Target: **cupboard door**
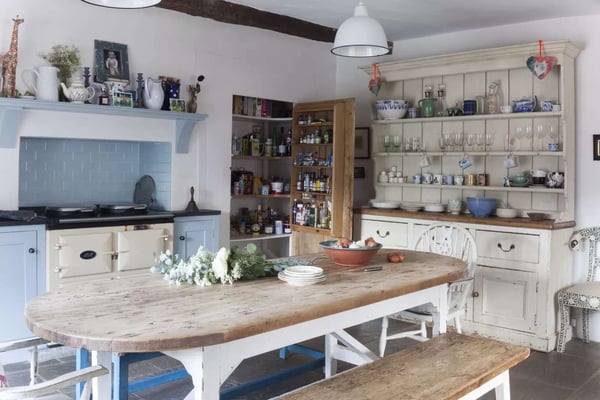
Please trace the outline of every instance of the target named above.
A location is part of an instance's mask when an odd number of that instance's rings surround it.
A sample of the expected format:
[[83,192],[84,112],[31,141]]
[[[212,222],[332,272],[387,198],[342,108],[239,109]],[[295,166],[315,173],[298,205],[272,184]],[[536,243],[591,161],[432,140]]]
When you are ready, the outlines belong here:
[[198,250],[200,246],[204,247],[207,251],[218,252],[218,235],[217,233],[218,217],[204,217],[200,218],[194,217],[175,218],[174,235],[174,253],[185,259],[195,254]]
[[376,242],[381,243],[384,247],[393,248],[408,248],[408,223],[396,222],[385,222],[376,220],[362,219],[361,224],[361,231],[360,238],[365,239],[372,236]]
[[[112,272],[113,232],[87,233],[80,229],[77,230],[67,230],[58,234],[56,240],[51,239],[51,243],[55,244],[50,251],[54,252],[58,252],[58,262],[56,267],[51,265],[53,277],[57,271],[60,279],[72,277]],[[51,284],[50,290],[58,288]]]
[[473,317],[475,322],[528,332],[535,332],[535,317],[537,304],[536,295],[537,273],[501,269],[478,266],[475,273],[473,300]]
[[123,271],[139,269],[149,269],[155,264],[161,252],[166,250],[168,235],[163,229],[149,229],[145,230],[122,231],[117,233],[117,267],[118,271]]
[[2,304],[2,326],[0,330],[0,341],[5,341],[32,336],[25,324],[24,313],[25,304],[37,295],[37,251],[36,232],[32,231],[24,232],[14,232],[0,233],[0,257],[2,261],[0,265],[0,304]]

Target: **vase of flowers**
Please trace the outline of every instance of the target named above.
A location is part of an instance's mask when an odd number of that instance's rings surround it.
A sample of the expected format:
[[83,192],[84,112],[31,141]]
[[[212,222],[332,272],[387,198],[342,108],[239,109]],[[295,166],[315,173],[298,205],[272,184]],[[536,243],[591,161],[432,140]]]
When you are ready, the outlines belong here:
[[[40,56],[50,64],[58,69],[58,74],[59,82],[62,82],[68,85],[68,81],[71,76],[80,66],[80,58],[79,49],[72,45],[71,46],[63,45],[56,45],[52,47],[50,52],[46,53],[41,53]],[[62,101],[68,101],[61,91],[57,88],[59,91],[59,99]]]

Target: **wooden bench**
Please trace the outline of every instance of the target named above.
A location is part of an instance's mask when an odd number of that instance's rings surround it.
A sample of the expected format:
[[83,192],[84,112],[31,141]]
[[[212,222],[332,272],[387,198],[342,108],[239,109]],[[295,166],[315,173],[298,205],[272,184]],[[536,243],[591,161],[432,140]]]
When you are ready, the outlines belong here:
[[488,339],[452,333],[447,333],[371,363],[351,369],[329,379],[320,381],[283,395],[277,398],[288,400],[300,399],[305,400],[365,400],[406,399],[425,400],[476,399],[495,388],[497,400],[510,400],[509,369],[525,359],[529,356],[529,349]]

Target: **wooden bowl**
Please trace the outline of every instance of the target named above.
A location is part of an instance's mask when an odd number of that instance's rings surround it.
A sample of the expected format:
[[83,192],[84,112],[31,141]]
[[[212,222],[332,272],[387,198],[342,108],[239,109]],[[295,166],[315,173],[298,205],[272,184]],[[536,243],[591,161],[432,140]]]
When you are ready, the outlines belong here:
[[336,264],[341,266],[354,267],[364,266],[369,263],[369,262],[382,247],[381,243],[376,246],[361,248],[342,248],[336,246],[337,240],[330,240],[319,243],[320,246],[328,257]]

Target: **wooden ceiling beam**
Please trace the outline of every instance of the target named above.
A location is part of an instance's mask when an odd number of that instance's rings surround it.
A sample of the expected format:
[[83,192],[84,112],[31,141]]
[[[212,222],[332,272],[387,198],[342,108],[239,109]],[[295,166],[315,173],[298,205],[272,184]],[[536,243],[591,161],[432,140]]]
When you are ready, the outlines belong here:
[[333,42],[336,34],[336,29],[316,24],[287,16],[259,10],[246,6],[237,4],[222,0],[162,0],[159,7],[176,11],[191,15],[212,19],[221,22],[255,27],[318,41],[327,42]]

